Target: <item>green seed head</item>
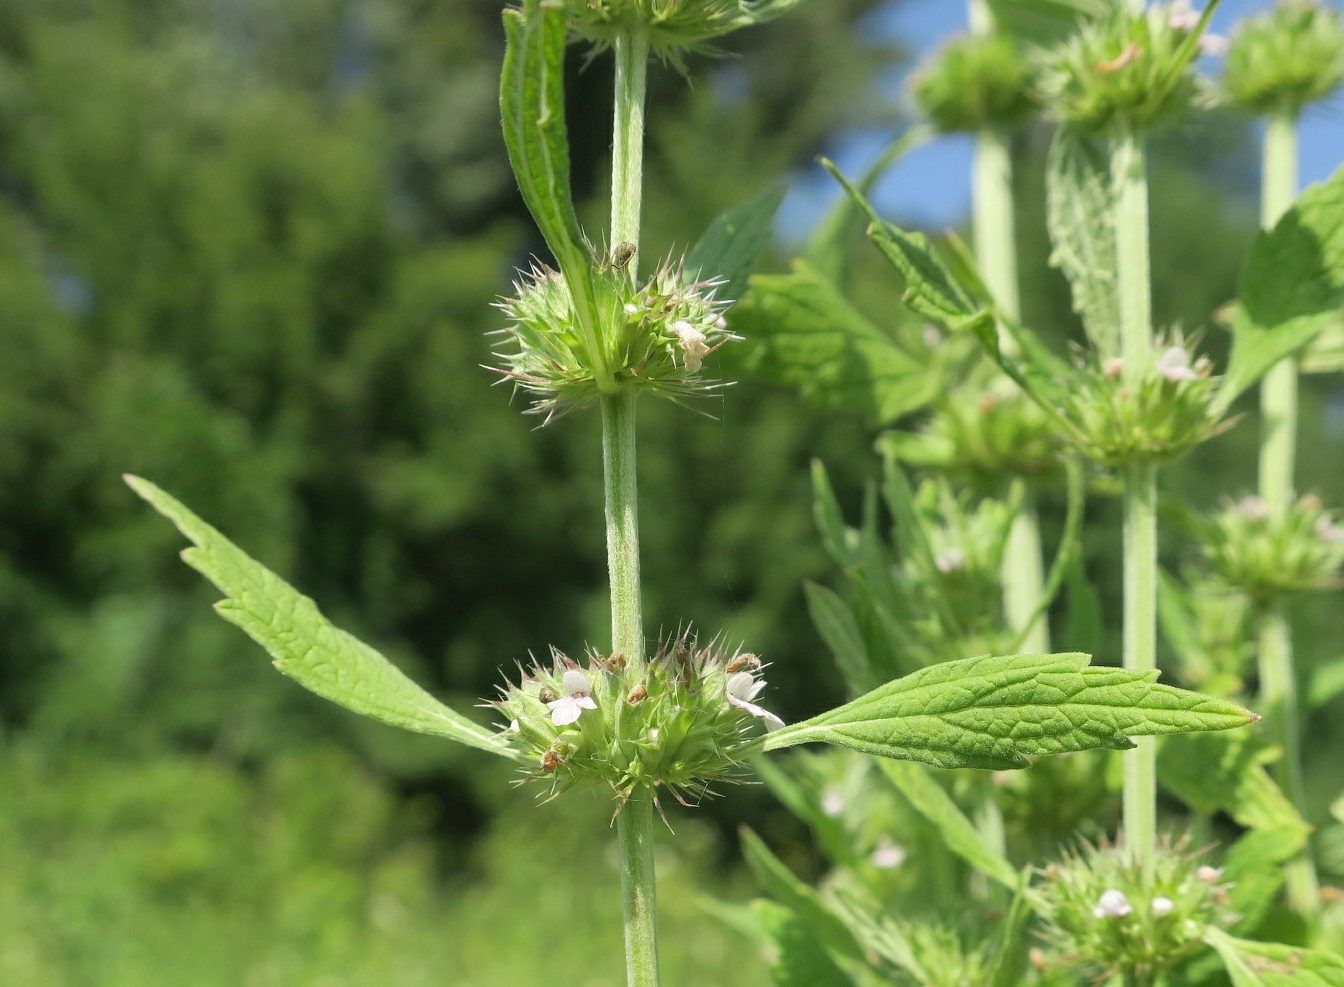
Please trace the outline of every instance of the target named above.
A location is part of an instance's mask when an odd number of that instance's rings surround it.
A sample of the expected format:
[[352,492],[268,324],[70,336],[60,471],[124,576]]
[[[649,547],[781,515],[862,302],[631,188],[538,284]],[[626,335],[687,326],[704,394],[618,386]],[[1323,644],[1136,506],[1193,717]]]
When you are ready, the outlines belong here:
[[515,285],[516,295],[498,304],[510,320],[496,353],[501,363],[498,373],[535,397],[531,411],[547,415],[547,420],[572,408],[593,403],[603,390],[603,380],[610,380],[609,388],[635,387],[676,401],[711,392],[721,386],[702,375],[703,359],[733,337],[721,313],[728,303],[714,298],[717,281],[686,283],[682,265],[669,260],[659,267],[642,287],[633,286],[626,268],[630,256],[624,244],[594,267],[599,352],[594,353],[586,342],[568,283],[560,273],[541,266]]
[[1246,20],[1233,32],[1225,63],[1223,88],[1232,104],[1259,114],[1284,112],[1296,117],[1304,106],[1327,97],[1344,79],[1344,15],[1338,10],[1307,0],[1283,0],[1272,10]]
[[1099,133],[1118,128],[1143,132],[1192,108],[1200,89],[1190,65],[1198,51],[1198,42],[1190,36],[1199,18],[1191,13],[1188,2],[1155,4],[1136,16],[1123,3],[1089,23],[1063,45],[1046,56],[1040,70],[1039,93],[1042,101],[1059,122]]
[[534,665],[492,705],[509,721],[503,735],[536,765],[529,773],[556,793],[580,783],[609,785],[622,799],[640,787],[664,788],[681,801],[702,799],[712,782],[734,780],[745,774],[745,758],[758,748],[761,731],[782,726],[781,719],[754,703],[764,684],[761,662],[752,654],[728,651],[715,640],[704,646],[688,633],[666,642],[648,662],[627,662],[621,654],[604,657],[591,654],[582,666],[556,650],[547,665]]
[[1289,507],[1281,517],[1275,517],[1261,498],[1250,495],[1203,520],[1203,551],[1219,581],[1256,601],[1265,603],[1295,592],[1339,588],[1344,557],[1344,529],[1315,496],[1305,496]]
[[1228,885],[1221,882],[1221,872],[1201,863],[1198,854],[1187,852],[1185,841],[1175,847],[1159,845],[1152,863],[1152,876],[1145,879],[1141,862],[1124,847],[1085,845],[1083,851],[1041,871],[1042,881],[1033,887],[1039,913],[1045,922],[1044,935],[1059,953],[1058,963],[1087,969],[1102,979],[1119,973],[1129,982],[1146,982],[1200,946],[1205,928],[1229,924],[1233,919],[1226,906]]
[[1023,122],[1036,109],[1031,93],[1034,81],[1030,64],[1019,55],[1011,40],[1001,36],[980,38],[968,36],[951,41],[912,78],[912,91],[916,102],[925,115],[943,132],[976,132],[986,129],[1005,129]]

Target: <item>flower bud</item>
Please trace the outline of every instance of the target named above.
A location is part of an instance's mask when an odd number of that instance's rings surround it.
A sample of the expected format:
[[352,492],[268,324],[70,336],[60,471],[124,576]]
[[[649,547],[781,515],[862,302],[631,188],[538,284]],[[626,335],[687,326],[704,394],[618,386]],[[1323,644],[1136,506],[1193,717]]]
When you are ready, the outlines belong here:
[[976,132],[987,129],[1006,129],[1023,122],[1036,108],[1032,97],[1033,71],[1029,63],[1020,56],[1010,39],[1000,36],[980,38],[967,36],[953,40],[912,77],[912,94],[923,113],[943,132]]
[[1222,86],[1232,104],[1258,114],[1283,112],[1296,117],[1306,105],[1327,97],[1344,79],[1344,16],[1338,10],[1307,0],[1282,0],[1274,9],[1242,21],[1229,40]]

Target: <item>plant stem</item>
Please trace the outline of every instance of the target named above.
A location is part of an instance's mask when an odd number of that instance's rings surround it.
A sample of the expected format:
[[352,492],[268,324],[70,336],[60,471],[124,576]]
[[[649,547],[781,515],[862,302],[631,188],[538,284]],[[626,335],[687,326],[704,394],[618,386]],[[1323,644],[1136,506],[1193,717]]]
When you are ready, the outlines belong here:
[[[647,35],[641,31],[631,30],[617,35],[614,42],[615,72],[611,221],[611,248],[627,242],[638,248],[640,231],[647,66],[649,47]],[[637,278],[637,255],[626,268]]]
[[620,810],[617,821],[623,903],[627,987],[656,987],[659,983],[656,931],[656,898],[653,836],[654,816],[652,794],[649,790],[641,788],[632,793]]
[[[626,387],[601,396],[605,509],[612,622],[612,650],[625,654],[628,667],[637,671],[644,663],[637,496],[636,424],[636,392]],[[611,248],[626,242],[638,249],[642,195],[642,173],[648,44],[646,33],[635,29],[618,35],[614,41],[615,71],[611,224]],[[656,926],[656,892],[653,853],[653,800],[651,791],[640,787],[627,798],[617,817],[623,904],[627,987],[659,987]],[[637,279],[637,251],[625,268],[632,279]]]
[[[1134,388],[1150,370],[1152,343],[1147,181],[1145,160],[1140,135],[1126,127],[1113,138],[1111,169],[1116,195],[1116,228],[1123,378]],[[1157,562],[1156,465],[1140,460],[1128,464],[1124,471],[1123,664],[1126,669],[1144,671],[1156,668],[1156,568]],[[1145,875],[1151,876],[1156,838],[1156,749],[1153,737],[1138,738],[1136,749],[1124,753],[1123,820],[1126,844],[1141,863]]]
[[[1286,603],[1280,601],[1261,610],[1258,621],[1258,661],[1261,707],[1266,733],[1283,751],[1283,757],[1273,766],[1276,780],[1301,815],[1306,813],[1299,716],[1291,630]],[[1298,372],[1295,358],[1290,357],[1275,364],[1261,384],[1261,438],[1259,464],[1259,492],[1274,520],[1283,519],[1295,496],[1295,478]],[[1289,112],[1279,111],[1268,118],[1264,144],[1261,217],[1264,228],[1272,228],[1290,206],[1297,192],[1298,160],[1296,121]],[[1292,909],[1309,918],[1318,911],[1319,886],[1309,846],[1286,867],[1287,895]]]

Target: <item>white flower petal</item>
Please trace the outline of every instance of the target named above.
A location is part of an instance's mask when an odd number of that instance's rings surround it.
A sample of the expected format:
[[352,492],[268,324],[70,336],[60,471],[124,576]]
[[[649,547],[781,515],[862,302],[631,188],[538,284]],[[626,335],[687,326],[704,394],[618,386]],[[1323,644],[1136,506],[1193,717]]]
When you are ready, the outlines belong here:
[[552,723],[558,726],[566,726],[577,721],[582,711],[578,703],[572,697],[565,697],[548,704],[552,711]]
[[883,838],[872,852],[870,856],[870,861],[872,865],[880,869],[892,869],[901,865],[907,857],[907,853],[903,847],[893,843],[889,839]]
[[567,695],[588,694],[591,690],[590,684],[584,673],[576,669],[567,669],[562,676],[562,685]]
[[767,731],[772,731],[780,728],[785,725],[782,719],[768,710],[754,704],[729,695],[728,699],[731,704],[755,717],[764,720]]
[[1101,895],[1097,905],[1094,909],[1094,915],[1098,918],[1119,918],[1127,915],[1133,910],[1123,892],[1116,889],[1108,889]]
[[1157,916],[1164,916],[1170,914],[1175,908],[1175,903],[1169,898],[1164,896],[1160,896],[1153,899],[1151,906],[1152,913]]

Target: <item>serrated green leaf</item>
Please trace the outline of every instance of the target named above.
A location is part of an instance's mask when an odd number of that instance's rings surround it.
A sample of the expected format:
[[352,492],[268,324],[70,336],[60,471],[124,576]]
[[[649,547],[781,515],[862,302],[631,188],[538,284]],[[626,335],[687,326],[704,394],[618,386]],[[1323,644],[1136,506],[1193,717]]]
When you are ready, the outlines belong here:
[[823,164],[843,187],[852,200],[871,219],[867,232],[870,239],[904,279],[906,287],[902,300],[909,309],[950,331],[957,332],[994,323],[993,313],[976,303],[962,287],[933,249],[931,241],[923,233],[910,233],[882,220],[860,192],[846,179],[832,163],[823,159]]
[[715,290],[715,298],[735,302],[745,293],[749,276],[760,254],[770,241],[774,217],[785,194],[784,186],[773,186],[716,217],[686,257],[686,269],[689,281],[713,278],[724,283]]
[[1107,10],[1107,0],[987,0],[999,29],[1017,38],[1042,46],[1048,46],[1063,39],[1075,31],[1082,19],[1098,16]]
[[863,408],[880,424],[888,423],[929,403],[939,390],[940,378],[859,312],[831,284],[805,262],[798,261],[790,274],[752,277],[750,293],[734,308],[733,328],[748,340],[747,370],[769,381],[800,388],[805,399],[819,408]]
[[1307,704],[1310,709],[1326,704],[1344,692],[1344,656],[1314,668],[1307,694]]
[[1162,785],[1205,816],[1224,810],[1240,825],[1254,830],[1296,826],[1309,833],[1309,828],[1292,804],[1269,776],[1263,765],[1279,756],[1277,751],[1266,747],[1254,737],[1246,734],[1209,733],[1171,737],[1164,741],[1159,752],[1159,779]]
[[1228,906],[1238,917],[1235,929],[1247,931],[1256,929],[1277,898],[1285,882],[1284,864],[1298,856],[1306,845],[1310,830],[1307,826],[1299,824],[1249,831],[1233,844],[1224,860],[1224,881],[1229,884]]
[[580,228],[572,199],[564,97],[564,55],[567,32],[564,4],[551,0],[525,0],[521,10],[512,8],[504,10],[506,49],[501,78],[500,103],[506,149],[523,198],[562,271],[571,292],[593,368],[605,366],[597,338],[596,298],[592,280],[591,252]]
[[1089,666],[1089,656],[1080,654],[1051,655],[973,658],[931,666],[885,685],[845,705],[771,733],[764,740],[765,751],[820,741],[872,754],[924,762],[940,767],[1021,768],[1033,756],[1096,748],[1128,749],[1133,736],[1234,728],[1252,722],[1256,716],[1228,702],[1157,684],[1157,673]]
[[1336,319],[1344,302],[1344,166],[1330,178],[1307,189],[1273,228],[1258,235],[1242,275],[1238,305],[1233,324],[1233,345],[1229,366],[1216,400],[1222,410],[1280,360],[1296,353]]
[[813,624],[832,654],[851,695],[857,695],[872,687],[873,680],[862,635],[849,607],[839,595],[824,586],[809,582],[804,585],[808,608]]
[[1049,151],[1047,167],[1047,205],[1048,227],[1052,244],[1050,263],[1064,273],[1071,287],[1074,311],[1080,315],[1090,342],[1103,358],[1120,354],[1120,324],[1115,230],[1115,195],[1110,170],[1110,155],[1103,143],[1070,127],[1058,129]]
[[[851,267],[849,260],[851,240],[862,230],[861,210],[850,196],[842,195],[834,206],[814,229],[801,255],[829,280],[843,290],[847,286]],[[878,179],[897,162],[906,155],[929,141],[936,133],[931,127],[916,126],[909,129],[883,151],[857,182],[856,187],[862,195],[867,196]]]
[[1220,954],[1234,987],[1344,987],[1344,959],[1324,951],[1236,938],[1214,927],[1205,930],[1204,940]]
[[974,825],[966,817],[941,785],[934,780],[923,766],[911,762],[883,759],[879,764],[882,771],[918,813],[935,827],[947,848],[971,866],[1013,891],[1020,888],[1020,875],[1002,856],[986,844]]
[[770,970],[772,978],[777,987],[854,987],[853,981],[844,973],[831,957],[817,936],[792,910],[769,901],[759,900],[752,903],[752,910],[764,935],[774,947]]
[[858,565],[860,560],[856,545],[852,544],[850,535],[824,465],[819,459],[813,459],[811,466],[811,475],[814,494],[813,501],[814,518],[824,546],[835,562],[845,569]]
[[502,744],[493,733],[437,701],[372,648],[328,622],[314,604],[157,486],[140,478],[128,475],[125,479],[132,489],[174,524],[196,547],[183,551],[183,559],[229,597],[215,606],[219,615],[240,627],[270,654],[277,669],[310,690],[357,713],[411,731],[445,737],[488,752],[516,759],[521,757]]

